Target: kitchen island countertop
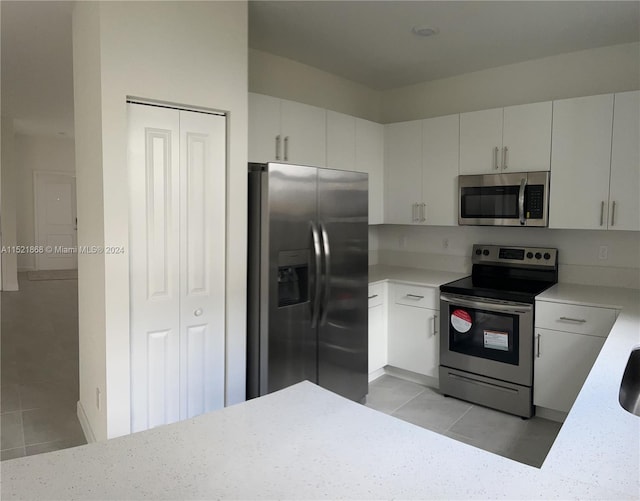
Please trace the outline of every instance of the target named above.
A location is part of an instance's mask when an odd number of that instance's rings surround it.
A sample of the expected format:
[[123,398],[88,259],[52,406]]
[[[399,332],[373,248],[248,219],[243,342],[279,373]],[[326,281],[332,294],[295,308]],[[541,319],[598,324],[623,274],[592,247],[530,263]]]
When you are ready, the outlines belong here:
[[[355,403],[306,382],[266,396],[188,420],[104,442],[2,462],[1,499],[147,499],[230,498],[273,499],[280,498],[417,499],[638,499],[640,495],[640,419],[624,411],[617,402],[617,391],[630,349],[640,342],[640,296],[637,291],[558,284],[539,296],[538,300],[620,308],[621,312],[541,470],[470,446]],[[434,286],[464,275],[422,271],[406,282]],[[401,273],[385,275],[381,267],[371,281],[403,280]]]

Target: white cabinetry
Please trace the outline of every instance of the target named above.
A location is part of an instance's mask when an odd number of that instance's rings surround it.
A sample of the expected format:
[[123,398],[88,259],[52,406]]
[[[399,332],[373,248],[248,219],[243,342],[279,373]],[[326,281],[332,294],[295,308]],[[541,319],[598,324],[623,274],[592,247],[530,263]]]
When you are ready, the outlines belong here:
[[550,193],[550,210],[549,227],[554,228],[591,229],[606,229],[608,216],[609,182],[611,159],[611,145],[614,95],[608,94],[555,101],[553,105],[553,147],[551,160],[552,174]]
[[551,302],[537,301],[536,306],[534,383],[534,405],[566,413],[570,410],[596,359],[616,318],[617,313],[614,309],[581,306]]
[[614,101],[614,109],[610,182],[609,195],[610,211],[608,219],[608,228],[622,230],[640,230],[640,98],[640,91],[627,92],[615,94]]
[[326,163],[326,111],[321,108],[259,94],[249,93],[249,161],[258,162],[277,161],[324,167]]
[[368,330],[369,334],[368,349],[368,373],[371,375],[382,369],[387,363],[387,341],[386,308],[387,304],[386,283],[380,283],[369,285],[368,304]]
[[460,174],[486,174],[503,172],[546,171],[550,169],[552,102],[541,102],[460,114]]
[[326,166],[330,168],[344,170],[355,170],[356,164],[356,121],[354,117],[333,111],[327,110],[327,128],[326,135],[327,139]]
[[434,288],[399,284],[389,284],[390,303],[389,308],[389,328],[388,361],[389,365],[399,368],[435,378],[438,378],[439,355],[438,290]]
[[355,118],[355,157],[356,161],[355,170],[368,173],[369,177],[369,224],[382,224],[384,220],[384,125],[359,118]]
[[386,176],[385,205],[385,223],[401,224],[455,225],[457,221],[457,190],[459,127],[459,115],[452,115],[429,119],[385,125],[385,172]]

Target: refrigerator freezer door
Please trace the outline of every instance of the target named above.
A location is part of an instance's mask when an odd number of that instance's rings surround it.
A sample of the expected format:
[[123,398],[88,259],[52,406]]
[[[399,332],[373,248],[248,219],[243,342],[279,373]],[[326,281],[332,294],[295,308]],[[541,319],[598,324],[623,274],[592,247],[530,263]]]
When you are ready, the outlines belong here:
[[261,289],[268,292],[268,309],[260,314],[268,315],[267,328],[262,330],[261,349],[261,370],[267,377],[261,377],[260,395],[272,392],[304,380],[317,382],[316,331],[310,326],[315,296],[316,272],[312,228],[316,218],[317,168],[275,164],[270,164],[265,174],[268,193],[263,203],[262,212],[263,221],[262,225],[263,237],[267,234],[268,250],[263,256],[267,270],[263,270]]
[[362,400],[367,395],[368,383],[367,369],[368,359],[368,322],[367,297],[368,273],[368,174],[327,169],[318,169],[318,223],[322,235],[323,257],[323,275],[322,312],[320,317],[318,335],[318,385],[356,401]]

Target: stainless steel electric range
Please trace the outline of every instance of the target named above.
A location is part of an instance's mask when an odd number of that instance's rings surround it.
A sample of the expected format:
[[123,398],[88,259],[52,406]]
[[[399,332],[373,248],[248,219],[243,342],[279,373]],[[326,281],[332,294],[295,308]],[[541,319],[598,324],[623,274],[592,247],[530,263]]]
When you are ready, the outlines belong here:
[[445,284],[440,287],[440,390],[444,394],[528,418],[534,414],[533,399],[534,308],[535,296],[556,283],[558,276],[558,250],[550,248],[513,247],[475,244],[473,248],[471,276]]

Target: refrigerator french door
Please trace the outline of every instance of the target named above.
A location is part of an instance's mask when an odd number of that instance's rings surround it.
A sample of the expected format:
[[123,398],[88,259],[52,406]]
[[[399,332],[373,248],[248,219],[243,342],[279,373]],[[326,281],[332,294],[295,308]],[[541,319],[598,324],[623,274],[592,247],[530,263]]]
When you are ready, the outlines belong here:
[[247,373],[247,397],[252,398],[272,392],[304,380],[308,380],[355,401],[363,400],[367,392],[368,329],[367,300],[368,270],[368,174],[287,164],[249,164],[248,328]]

